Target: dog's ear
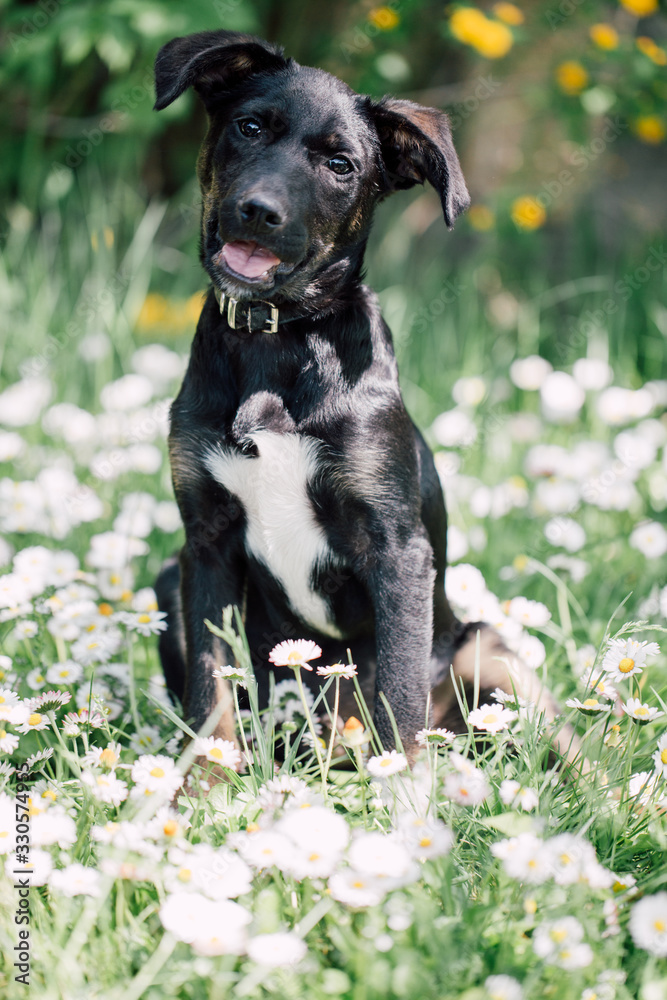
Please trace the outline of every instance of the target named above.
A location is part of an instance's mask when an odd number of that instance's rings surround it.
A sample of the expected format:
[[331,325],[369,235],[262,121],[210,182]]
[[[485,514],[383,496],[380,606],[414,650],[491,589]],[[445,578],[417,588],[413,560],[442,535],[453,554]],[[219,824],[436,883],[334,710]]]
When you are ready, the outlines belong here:
[[389,191],[404,189],[428,180],[440,196],[447,228],[452,228],[454,221],[470,204],[470,198],[454,146],[448,116],[443,112],[404,100],[385,98],[370,105],[379,137]]
[[280,49],[251,35],[230,31],[221,30],[199,33],[172,40],[161,48],[155,62],[156,99],[154,109],[163,110],[192,85],[199,94],[208,110],[212,109],[218,97],[252,75],[262,72],[275,72],[287,67],[291,61],[284,58]]

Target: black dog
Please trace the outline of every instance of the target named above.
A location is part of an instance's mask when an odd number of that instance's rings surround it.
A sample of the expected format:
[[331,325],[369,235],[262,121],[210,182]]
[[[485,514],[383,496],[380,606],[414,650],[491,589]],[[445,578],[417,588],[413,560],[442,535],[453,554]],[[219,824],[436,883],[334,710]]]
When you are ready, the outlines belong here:
[[[383,692],[392,708],[406,753],[414,758],[416,733],[426,724],[427,698],[432,690],[432,724],[450,724],[454,700],[449,670],[473,683],[476,632],[481,629],[481,686],[511,690],[507,651],[490,627],[458,623],[445,598],[446,511],[430,451],[404,408],[390,334],[372,292],[361,283],[362,262],[375,204],[394,191],[429,180],[440,196],[448,228],[470,202],[445,114],[407,101],[361,97],[336,78],[283,57],[279,49],[251,36],[218,30],[176,39],[162,48],[156,60],[156,109],[163,109],[193,85],[209,114],[209,128],[197,164],[203,199],[200,258],[213,284],[200,317],[187,374],[171,413],[170,453],[174,486],[187,537],[179,559],[166,563],[156,585],[161,606],[170,617],[160,648],[167,681],[197,729],[224,697],[227,701],[216,734],[235,738],[229,693],[211,671],[232,658],[203,624],[206,618],[219,623],[224,605],[242,606],[262,699],[268,697],[268,651],[283,638],[314,638],[323,648],[323,663],[339,662],[351,646],[384,746],[395,745],[390,719],[378,695]],[[357,711],[351,702],[341,714]]]

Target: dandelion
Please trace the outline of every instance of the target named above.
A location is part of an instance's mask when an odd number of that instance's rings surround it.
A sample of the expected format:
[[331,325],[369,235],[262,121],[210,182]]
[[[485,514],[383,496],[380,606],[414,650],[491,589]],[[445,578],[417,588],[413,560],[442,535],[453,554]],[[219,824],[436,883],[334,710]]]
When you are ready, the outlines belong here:
[[635,39],[636,47],[657,65],[663,66],[667,65],[667,53],[664,49],[657,45],[653,39],[647,36],[640,36]]
[[197,756],[203,756],[209,761],[224,767],[236,770],[241,760],[240,751],[232,741],[211,737],[202,738],[197,737],[194,742],[194,751]]
[[629,928],[633,940],[636,946],[657,957],[663,958],[667,957],[667,892],[662,891],[653,895],[644,897],[633,905],[630,915]]
[[452,744],[456,738],[456,734],[444,728],[433,728],[429,729],[423,729],[416,733],[416,742],[421,746],[433,745],[437,747],[444,747]]
[[507,729],[511,723],[517,718],[517,713],[497,704],[492,705],[484,704],[471,711],[468,716],[468,723],[478,729],[494,734]]
[[500,0],[496,3],[492,7],[494,13],[499,19],[512,26],[517,26],[523,23],[525,19],[522,11],[516,5],[505,0]]
[[402,771],[408,767],[407,757],[395,750],[390,751],[383,751],[382,755],[370,757],[366,765],[369,773],[374,777],[386,777]]
[[618,46],[619,38],[618,33],[611,25],[604,23],[596,23],[590,27],[589,34],[592,40],[597,47],[603,50],[615,50]]
[[558,66],[556,72],[556,78],[558,85],[562,91],[568,95],[575,95],[581,92],[586,86],[588,82],[588,73],[581,64],[575,60],[567,60]]
[[317,670],[318,675],[326,678],[331,677],[338,677],[342,679],[350,679],[357,675],[357,666],[354,664],[348,664],[338,663],[330,666],[318,667]]
[[640,140],[647,144],[653,145],[657,145],[663,142],[667,134],[667,130],[663,120],[658,115],[644,115],[637,118],[634,123],[634,129]]
[[390,31],[397,27],[400,22],[400,18],[396,11],[387,6],[383,6],[372,9],[367,15],[369,22],[382,31]]
[[480,232],[486,232],[492,229],[494,225],[495,219],[493,211],[487,206],[483,204],[472,204],[469,209],[467,215],[468,222],[472,228]]
[[658,0],[619,0],[624,8],[639,18],[641,18],[649,16],[657,11],[659,6]]
[[642,702],[637,698],[628,698],[626,703],[622,707],[623,711],[634,721],[641,725],[647,724],[662,716],[664,713],[658,709]]
[[286,932],[278,932],[258,935],[250,939],[247,946],[248,957],[258,964],[268,968],[297,965],[305,956],[307,952],[307,948],[303,940],[294,933]]
[[303,668],[309,670],[314,669],[308,665],[308,661],[321,657],[323,651],[314,641],[301,639],[302,640],[285,640],[274,647],[269,654],[269,661],[278,666],[286,666],[296,669]]
[[453,35],[460,41],[473,47],[483,56],[490,59],[501,58],[510,50],[513,44],[513,35],[505,23],[487,18],[479,9],[471,7],[459,7],[453,13],[450,19],[450,27]]

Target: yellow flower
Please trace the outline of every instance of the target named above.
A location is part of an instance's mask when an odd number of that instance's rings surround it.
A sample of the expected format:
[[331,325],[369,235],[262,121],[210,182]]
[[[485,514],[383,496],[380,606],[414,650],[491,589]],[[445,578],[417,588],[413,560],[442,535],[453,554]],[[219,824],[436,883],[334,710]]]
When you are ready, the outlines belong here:
[[661,118],[656,115],[644,115],[635,120],[635,131],[642,142],[649,144],[657,145],[664,141],[667,132],[664,123]]
[[393,30],[400,22],[400,16],[388,6],[382,6],[371,10],[368,15],[368,20],[376,27],[380,30],[387,31]]
[[450,20],[450,25],[452,32],[457,39],[475,48],[479,53],[487,58],[501,58],[509,51],[513,43],[513,36],[506,25],[486,18],[484,14],[476,8],[462,7],[454,11]]
[[186,300],[178,299],[170,299],[158,293],[149,293],[146,297],[137,318],[137,329],[141,332],[152,332],[159,327],[160,332],[176,334],[191,329],[196,325],[203,304],[202,293],[196,293]]
[[589,34],[592,40],[597,47],[604,50],[613,50],[618,47],[619,37],[617,32],[611,25],[603,23],[593,24],[589,30]]
[[537,229],[543,225],[546,220],[546,212],[543,206],[532,196],[521,196],[513,202],[511,210],[511,217],[517,227],[528,231]]
[[493,5],[493,11],[499,19],[507,24],[515,26],[522,24],[525,20],[523,12],[513,3],[501,1]]
[[494,214],[486,205],[480,204],[473,204],[468,211],[468,220],[473,229],[484,232],[493,228],[495,220]]
[[667,54],[664,49],[657,45],[653,39],[647,36],[639,36],[636,40],[636,44],[638,49],[656,64],[663,66],[667,64]]
[[557,83],[562,90],[567,94],[574,95],[579,93],[586,85],[588,81],[588,75],[585,69],[579,62],[573,60],[569,60],[562,63],[557,67],[556,74]]
[[639,18],[648,16],[658,10],[658,0],[620,0],[622,6],[626,8],[630,12]]

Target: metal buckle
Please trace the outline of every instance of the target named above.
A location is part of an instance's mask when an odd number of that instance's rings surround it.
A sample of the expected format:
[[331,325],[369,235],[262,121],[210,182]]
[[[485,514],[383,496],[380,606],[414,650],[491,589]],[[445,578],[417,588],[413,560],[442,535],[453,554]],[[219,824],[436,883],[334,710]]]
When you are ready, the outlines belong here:
[[[219,301],[220,307],[220,314],[224,316],[225,306],[227,310],[227,321],[231,329],[238,330],[236,312],[239,301],[221,292]],[[263,328],[256,332],[269,333],[278,333],[279,309],[272,303],[265,300],[259,300],[261,304],[267,306],[270,312],[270,316],[267,320]],[[249,302],[246,323],[248,332],[252,333],[252,304]]]

